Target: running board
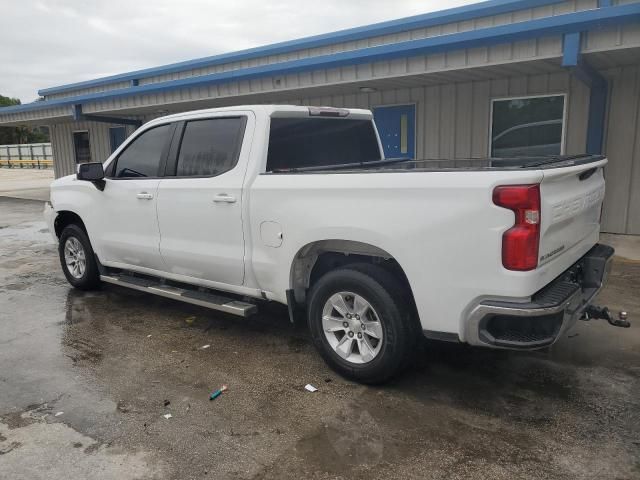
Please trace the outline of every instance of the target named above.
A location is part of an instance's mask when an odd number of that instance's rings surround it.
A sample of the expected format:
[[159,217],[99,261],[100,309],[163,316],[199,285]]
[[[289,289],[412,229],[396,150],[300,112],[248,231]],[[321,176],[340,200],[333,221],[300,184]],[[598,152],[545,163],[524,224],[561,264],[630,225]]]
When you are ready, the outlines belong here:
[[256,305],[215,294],[204,291],[167,285],[156,280],[128,275],[111,275],[101,275],[100,279],[104,282],[149,293],[183,302],[208,308],[239,316],[246,317],[258,312]]

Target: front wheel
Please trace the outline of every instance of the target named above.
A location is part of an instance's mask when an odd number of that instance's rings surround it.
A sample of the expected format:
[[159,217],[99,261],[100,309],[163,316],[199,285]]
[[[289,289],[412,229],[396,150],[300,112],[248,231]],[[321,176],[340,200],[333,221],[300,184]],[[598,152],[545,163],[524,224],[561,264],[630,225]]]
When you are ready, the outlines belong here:
[[412,318],[406,293],[389,272],[375,265],[357,264],[327,273],[313,287],[309,295],[308,321],[311,334],[315,345],[326,362],[336,371],[346,377],[365,383],[382,383],[398,373],[412,349]]
[[74,224],[65,227],[59,239],[59,255],[62,269],[65,276],[69,283],[76,288],[83,290],[91,290],[97,288],[100,283],[99,271],[92,247],[87,235],[82,228]]

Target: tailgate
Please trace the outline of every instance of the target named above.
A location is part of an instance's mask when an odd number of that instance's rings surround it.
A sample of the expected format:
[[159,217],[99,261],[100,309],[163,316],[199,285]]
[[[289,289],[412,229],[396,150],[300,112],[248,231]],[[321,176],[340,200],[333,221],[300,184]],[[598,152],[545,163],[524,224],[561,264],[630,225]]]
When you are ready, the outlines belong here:
[[590,163],[543,170],[543,179],[540,186],[541,208],[541,225],[539,251],[539,266],[553,262],[568,255],[581,255],[583,250],[588,249],[596,243],[599,234],[601,206],[604,198],[605,186],[603,169],[607,162],[605,158]]

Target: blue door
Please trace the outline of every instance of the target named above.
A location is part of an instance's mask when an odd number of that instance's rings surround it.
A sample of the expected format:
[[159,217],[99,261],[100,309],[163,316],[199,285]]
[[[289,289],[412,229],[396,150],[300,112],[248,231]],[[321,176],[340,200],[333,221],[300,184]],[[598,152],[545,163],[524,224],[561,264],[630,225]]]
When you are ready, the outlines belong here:
[[124,141],[126,137],[126,127],[122,126],[117,127],[112,127],[109,129],[110,141],[111,153],[113,153]]
[[404,158],[411,159],[415,158],[415,105],[403,105],[399,106],[378,107],[374,109],[374,118],[380,137],[383,147],[385,158]]

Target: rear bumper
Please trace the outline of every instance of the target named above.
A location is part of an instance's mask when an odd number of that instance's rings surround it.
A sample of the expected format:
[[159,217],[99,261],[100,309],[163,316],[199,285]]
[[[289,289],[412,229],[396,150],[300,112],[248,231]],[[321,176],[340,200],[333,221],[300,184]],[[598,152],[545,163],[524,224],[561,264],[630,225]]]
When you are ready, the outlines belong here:
[[535,349],[551,345],[579,319],[582,313],[605,283],[611,268],[614,249],[608,245],[597,244],[579,260],[551,283],[532,296],[530,301],[525,303],[486,300],[476,305],[471,311],[465,325],[465,339],[469,344],[488,347],[512,349]]

